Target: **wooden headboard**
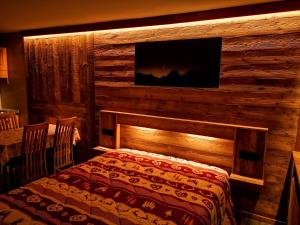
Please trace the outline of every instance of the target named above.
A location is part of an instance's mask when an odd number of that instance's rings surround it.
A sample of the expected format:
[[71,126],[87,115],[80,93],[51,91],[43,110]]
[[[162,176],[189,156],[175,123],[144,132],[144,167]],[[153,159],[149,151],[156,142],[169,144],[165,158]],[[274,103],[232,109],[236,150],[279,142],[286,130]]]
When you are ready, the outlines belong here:
[[[120,112],[116,111],[100,110],[100,138],[99,142],[101,146],[107,147],[115,149],[127,146],[122,146],[121,139],[121,126],[129,126],[149,128],[160,130],[212,137],[222,139],[230,140],[233,142],[232,149],[233,152],[230,163],[231,163],[230,178],[232,185],[247,189],[258,191],[262,190],[264,182],[264,170],[263,165],[267,142],[267,138],[268,128],[256,127],[201,121],[158,116]],[[193,158],[193,160],[204,163],[209,163],[200,157],[198,158]],[[206,150],[208,154],[214,151],[214,149]],[[216,160],[220,161],[220,156],[214,156]],[[174,140],[179,142],[181,140]],[[222,164],[218,166],[222,167]]]

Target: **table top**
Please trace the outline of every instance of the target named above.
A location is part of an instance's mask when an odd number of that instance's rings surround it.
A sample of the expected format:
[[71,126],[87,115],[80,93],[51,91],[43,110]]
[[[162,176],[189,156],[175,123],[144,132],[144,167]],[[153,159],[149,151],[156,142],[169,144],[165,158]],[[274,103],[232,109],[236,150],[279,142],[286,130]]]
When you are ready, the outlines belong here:
[[[25,128],[19,128],[15,129],[11,129],[3,131],[1,131],[0,140],[0,146],[4,147],[5,146],[14,145],[22,142],[23,130]],[[56,125],[52,124],[49,124],[48,135],[49,136],[53,136],[55,132]]]

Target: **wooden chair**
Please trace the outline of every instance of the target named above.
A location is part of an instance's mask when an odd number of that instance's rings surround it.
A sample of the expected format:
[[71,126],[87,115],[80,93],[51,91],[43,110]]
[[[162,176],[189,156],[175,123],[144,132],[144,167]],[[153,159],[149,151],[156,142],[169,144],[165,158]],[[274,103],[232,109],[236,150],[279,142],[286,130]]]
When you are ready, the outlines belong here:
[[72,117],[72,118],[61,119],[57,120],[56,127],[56,129],[54,137],[54,147],[53,145],[54,153],[54,172],[55,172],[60,169],[65,168],[68,166],[74,165],[73,152],[73,139],[74,129],[76,117]]
[[14,129],[19,128],[19,116],[14,113],[2,113],[4,114],[0,114],[0,131],[11,129]]
[[42,177],[48,175],[46,157],[46,144],[48,133],[48,122],[39,124],[24,126],[23,136],[21,148],[21,169],[22,182],[23,184]]

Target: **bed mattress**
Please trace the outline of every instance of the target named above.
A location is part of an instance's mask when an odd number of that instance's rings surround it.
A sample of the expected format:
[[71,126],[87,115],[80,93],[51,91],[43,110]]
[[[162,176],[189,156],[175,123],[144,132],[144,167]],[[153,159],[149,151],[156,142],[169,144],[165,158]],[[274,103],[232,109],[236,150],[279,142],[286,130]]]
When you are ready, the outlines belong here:
[[0,224],[73,224],[96,225],[105,224],[122,225],[137,224],[160,225],[218,225],[223,224],[226,212],[232,224],[234,221],[232,214],[232,206],[227,172],[219,168],[176,158],[133,150],[121,149],[116,151],[108,152],[97,157],[51,176],[40,179],[0,196]]

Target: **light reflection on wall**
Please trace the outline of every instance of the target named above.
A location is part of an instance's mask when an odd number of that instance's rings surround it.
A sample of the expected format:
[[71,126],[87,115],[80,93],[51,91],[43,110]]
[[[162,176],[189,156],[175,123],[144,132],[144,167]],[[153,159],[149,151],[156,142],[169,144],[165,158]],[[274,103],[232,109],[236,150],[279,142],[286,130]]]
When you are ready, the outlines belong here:
[[160,130],[151,128],[144,127],[132,126],[127,126],[134,130],[134,132],[147,132],[149,134],[158,134]]
[[187,137],[192,138],[207,140],[212,141],[223,140],[225,139],[218,138],[207,136],[192,134],[185,134]]
[[[213,147],[217,150],[218,146],[233,146],[233,140],[224,139],[220,138],[200,135],[195,134],[191,134],[178,132],[161,130],[157,129],[143,127],[122,125],[121,128],[121,136],[122,134],[122,127],[127,129],[126,135],[137,136],[142,136],[146,139],[150,140],[154,142],[161,142],[166,144],[170,144],[175,142],[179,145],[184,145],[184,146],[188,144],[196,146],[209,147]],[[129,134],[128,130],[130,130]]]
[[184,133],[154,129],[150,128],[131,126],[125,125],[121,125],[121,147],[126,148],[134,149],[168,155],[217,166],[231,168],[232,164],[233,150],[233,145],[234,141],[226,139]]

